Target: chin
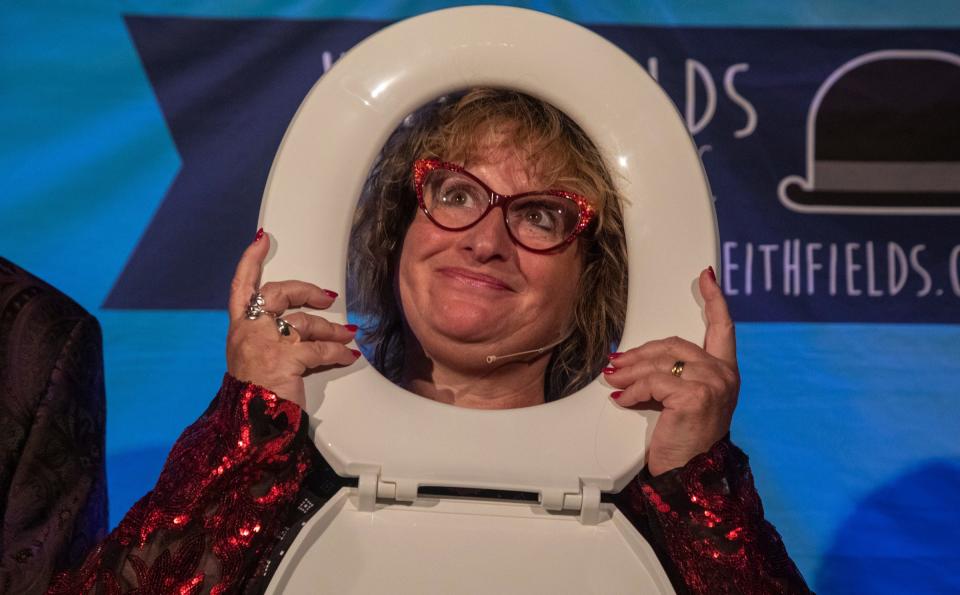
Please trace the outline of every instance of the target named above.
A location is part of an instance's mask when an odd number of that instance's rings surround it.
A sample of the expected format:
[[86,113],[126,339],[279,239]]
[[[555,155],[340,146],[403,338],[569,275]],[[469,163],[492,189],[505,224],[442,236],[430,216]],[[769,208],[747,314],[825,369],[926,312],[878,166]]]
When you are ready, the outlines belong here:
[[474,343],[491,342],[506,335],[502,331],[496,316],[478,316],[479,312],[475,311],[456,315],[445,316],[433,319],[430,325],[437,333],[450,339],[456,340],[467,343]]

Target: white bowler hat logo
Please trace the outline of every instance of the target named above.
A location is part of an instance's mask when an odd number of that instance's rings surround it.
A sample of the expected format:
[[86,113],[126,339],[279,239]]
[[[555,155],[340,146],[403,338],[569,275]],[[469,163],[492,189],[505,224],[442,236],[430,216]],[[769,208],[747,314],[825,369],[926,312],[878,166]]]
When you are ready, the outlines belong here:
[[865,54],[841,66],[823,83],[814,98],[807,117],[806,152],[807,177],[789,176],[780,181],[778,197],[786,207],[795,211],[818,213],[911,214],[960,213],[960,55],[932,50],[887,50]]

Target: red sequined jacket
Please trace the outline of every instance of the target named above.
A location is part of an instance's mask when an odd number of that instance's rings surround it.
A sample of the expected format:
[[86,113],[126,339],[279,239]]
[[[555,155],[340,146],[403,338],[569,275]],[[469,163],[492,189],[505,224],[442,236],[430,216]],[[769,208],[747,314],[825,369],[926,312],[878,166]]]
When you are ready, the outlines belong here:
[[[82,566],[55,577],[48,594],[99,593],[180,594],[249,592],[266,586],[252,579],[261,571],[317,454],[307,435],[307,416],[297,406],[260,387],[226,376],[220,390],[208,409],[176,442],[154,489],[134,505],[114,531],[90,552]],[[765,519],[745,455],[725,438],[681,468],[653,478],[642,474],[612,499],[655,549],[678,593],[711,594],[810,593],[803,579],[788,555],[776,530]]]

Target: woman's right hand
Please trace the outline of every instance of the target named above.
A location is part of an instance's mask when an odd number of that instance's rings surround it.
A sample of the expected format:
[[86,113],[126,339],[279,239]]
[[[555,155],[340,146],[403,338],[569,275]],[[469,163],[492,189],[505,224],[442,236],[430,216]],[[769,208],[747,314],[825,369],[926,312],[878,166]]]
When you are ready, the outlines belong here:
[[258,233],[258,238],[246,250],[239,261],[231,287],[229,305],[230,324],[227,339],[227,370],[235,378],[262,386],[304,408],[305,402],[303,375],[329,367],[350,365],[361,353],[344,345],[354,339],[356,326],[332,323],[319,316],[299,312],[282,316],[294,327],[288,336],[281,336],[273,316],[264,314],[254,321],[246,317],[248,305],[258,286],[265,302],[263,309],[276,313],[304,306],[325,310],[333,303],[338,294],[306,282],[292,280],[267,283],[260,288],[259,283],[263,264],[269,249],[269,236]]

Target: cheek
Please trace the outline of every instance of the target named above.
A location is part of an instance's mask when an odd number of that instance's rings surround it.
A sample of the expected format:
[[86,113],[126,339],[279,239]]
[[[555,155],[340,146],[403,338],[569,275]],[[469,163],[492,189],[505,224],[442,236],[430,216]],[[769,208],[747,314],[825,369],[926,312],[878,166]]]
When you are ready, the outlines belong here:
[[562,296],[562,300],[565,316],[571,319],[577,298],[577,294],[579,290],[579,284],[582,268],[577,264],[570,273],[564,275],[557,281],[554,291],[555,295]]
[[418,211],[416,216],[408,228],[402,245],[401,258],[406,259],[412,264],[418,263],[434,254],[447,248],[450,242],[450,234],[438,228],[427,220],[424,214]]
[[416,287],[416,264],[420,259],[418,251],[422,245],[422,241],[418,237],[418,233],[416,227],[416,221],[408,229],[403,241],[397,271],[396,286],[402,307],[408,304],[405,303],[409,298],[408,292],[410,287]]
[[402,307],[412,305],[409,300],[416,299],[416,288],[424,288],[428,270],[427,260],[433,255],[444,250],[446,246],[447,239],[436,232],[442,232],[424,218],[420,211],[406,232],[402,245],[397,272],[397,286]]
[[538,259],[529,263],[528,270],[530,283],[537,288],[537,301],[544,309],[554,312],[556,317],[567,317],[571,315],[583,269],[582,260],[578,252],[572,247],[568,251],[560,254],[547,256],[537,255]]

